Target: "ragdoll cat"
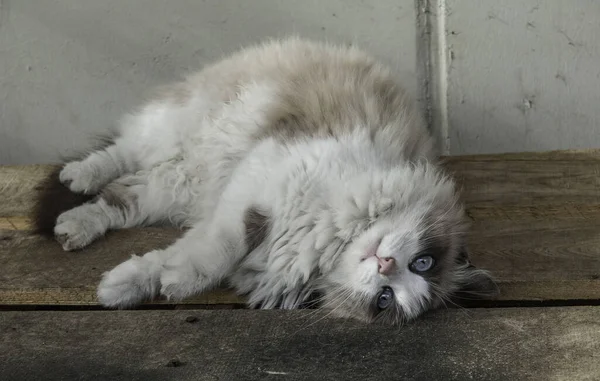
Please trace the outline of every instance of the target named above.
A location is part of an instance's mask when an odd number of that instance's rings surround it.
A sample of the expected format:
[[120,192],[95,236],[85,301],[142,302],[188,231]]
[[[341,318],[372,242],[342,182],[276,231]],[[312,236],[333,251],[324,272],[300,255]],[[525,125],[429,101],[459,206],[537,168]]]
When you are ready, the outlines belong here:
[[66,251],[83,248],[108,230],[165,222],[191,228],[170,247],[135,256],[104,274],[96,295],[104,306],[126,308],[159,296],[177,300],[208,290],[225,281],[246,297],[251,307],[296,309],[318,292],[321,306],[336,316],[396,323],[409,320],[462,292],[488,292],[494,287],[487,273],[470,265],[465,249],[466,219],[452,180],[437,167],[433,139],[417,111],[390,70],[360,50],[291,38],[247,48],[170,87],[123,121],[120,133],[107,148],[93,152],[82,160],[67,163],[56,177],[74,193],[70,201],[81,204],[67,211],[59,201],[57,188],[48,188],[39,200],[38,229],[52,232]]

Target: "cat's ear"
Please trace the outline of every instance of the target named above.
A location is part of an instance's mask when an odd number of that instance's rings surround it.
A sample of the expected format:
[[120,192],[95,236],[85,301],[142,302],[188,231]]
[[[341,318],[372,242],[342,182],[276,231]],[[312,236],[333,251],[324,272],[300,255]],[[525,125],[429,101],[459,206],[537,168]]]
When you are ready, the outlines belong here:
[[458,264],[462,269],[459,281],[459,288],[454,294],[454,298],[461,299],[487,299],[496,297],[499,293],[498,287],[491,275],[487,271],[476,268],[471,262],[466,247],[463,246],[456,260]]

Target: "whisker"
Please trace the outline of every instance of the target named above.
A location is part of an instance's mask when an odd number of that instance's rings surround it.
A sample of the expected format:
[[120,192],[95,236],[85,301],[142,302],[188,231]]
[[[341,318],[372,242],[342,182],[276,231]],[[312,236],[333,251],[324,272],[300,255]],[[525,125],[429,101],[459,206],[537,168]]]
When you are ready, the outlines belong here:
[[431,284],[430,283],[432,293],[434,293],[444,304],[445,308],[448,308],[446,302],[447,302],[454,306],[460,311],[468,315],[467,309],[460,305],[456,303],[448,297],[445,294],[437,285]]
[[333,313],[347,301],[354,293],[352,290],[348,290],[350,291],[346,292],[347,295],[342,301],[340,297],[338,300],[341,300],[335,308],[334,308],[330,311],[324,316],[303,328],[307,328],[315,324],[331,315]]
[[454,199],[452,205],[446,209],[446,211],[434,221],[424,228],[424,230],[428,230],[439,223],[441,221],[445,218],[447,217],[451,210],[455,209],[456,206],[458,202],[459,201],[457,197],[454,197]]
[[460,231],[456,231],[434,235],[424,235],[422,238],[424,242],[428,242],[436,238],[442,238],[447,237],[460,236],[468,234],[468,231],[464,230],[466,231],[458,230]]
[[[315,309],[306,315],[304,316],[309,318],[317,314],[322,310],[328,308],[328,307],[337,303],[348,294],[352,292],[349,286],[351,282],[349,281],[344,284],[338,286],[329,292],[329,295],[334,295],[334,297],[329,300],[319,308]],[[328,297],[327,295],[323,295],[322,300]],[[337,293],[340,292],[342,293]]]

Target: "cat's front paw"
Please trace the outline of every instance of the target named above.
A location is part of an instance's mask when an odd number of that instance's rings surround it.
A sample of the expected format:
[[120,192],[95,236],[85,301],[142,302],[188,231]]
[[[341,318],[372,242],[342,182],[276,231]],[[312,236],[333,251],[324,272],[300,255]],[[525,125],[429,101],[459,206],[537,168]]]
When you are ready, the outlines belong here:
[[198,292],[201,287],[201,278],[192,266],[181,266],[173,267],[169,266],[162,271],[160,279],[161,289],[160,293],[169,300],[176,301],[182,300]]
[[144,257],[132,256],[132,258],[122,263],[104,274],[97,290],[97,296],[100,303],[105,307],[118,308],[128,308],[139,304],[145,300],[156,296],[158,288],[158,279],[156,265]]
[[83,248],[100,236],[105,232],[103,225],[89,209],[91,205],[84,205],[65,212],[58,217],[54,232],[56,240],[60,243],[65,251],[70,251]]
[[100,189],[104,185],[101,178],[93,167],[93,166],[83,161],[77,161],[66,164],[59,174],[59,178],[60,182],[69,188],[73,193],[96,194]]

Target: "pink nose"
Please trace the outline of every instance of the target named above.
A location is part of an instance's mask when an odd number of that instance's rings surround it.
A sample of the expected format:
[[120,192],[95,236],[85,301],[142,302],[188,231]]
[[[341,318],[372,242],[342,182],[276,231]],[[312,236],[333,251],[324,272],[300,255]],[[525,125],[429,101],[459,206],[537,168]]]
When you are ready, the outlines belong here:
[[394,259],[390,257],[388,258],[384,258],[378,257],[379,269],[378,268],[379,273],[383,275],[387,275],[391,274],[393,269],[395,265],[395,261]]

